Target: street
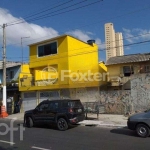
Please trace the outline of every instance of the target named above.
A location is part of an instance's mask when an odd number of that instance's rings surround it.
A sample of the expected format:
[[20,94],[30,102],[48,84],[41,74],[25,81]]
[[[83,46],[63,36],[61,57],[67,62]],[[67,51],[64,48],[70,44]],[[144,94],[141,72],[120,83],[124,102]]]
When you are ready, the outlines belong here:
[[0,150],[32,150],[36,149],[47,150],[74,150],[78,149],[79,150],[113,150],[128,150],[126,149],[135,150],[142,150],[140,149],[148,150],[149,148],[149,142],[150,138],[143,138],[137,137],[135,133],[125,128],[104,128],[89,126],[76,126],[66,131],[58,131],[55,127],[45,126],[43,127],[39,126],[32,128],[25,128],[25,130],[23,133],[23,141],[20,141],[20,133],[19,125],[23,123],[20,121],[15,121],[14,124],[14,128],[18,128],[19,130],[18,131],[14,131],[14,136],[13,134],[14,140],[12,141],[14,145],[10,145],[10,137],[12,133],[9,132],[5,135],[1,135],[6,131],[6,127],[1,123],[6,123],[9,127],[10,125],[10,120],[6,119],[0,119]]

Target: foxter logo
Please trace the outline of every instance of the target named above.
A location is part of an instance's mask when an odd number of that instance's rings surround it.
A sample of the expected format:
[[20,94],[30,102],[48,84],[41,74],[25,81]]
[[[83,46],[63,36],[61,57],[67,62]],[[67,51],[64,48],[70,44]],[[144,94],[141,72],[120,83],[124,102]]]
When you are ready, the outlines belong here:
[[53,67],[49,67],[51,66],[44,68],[41,72],[41,78],[45,84],[53,84],[57,81],[58,77],[58,73],[56,69]]

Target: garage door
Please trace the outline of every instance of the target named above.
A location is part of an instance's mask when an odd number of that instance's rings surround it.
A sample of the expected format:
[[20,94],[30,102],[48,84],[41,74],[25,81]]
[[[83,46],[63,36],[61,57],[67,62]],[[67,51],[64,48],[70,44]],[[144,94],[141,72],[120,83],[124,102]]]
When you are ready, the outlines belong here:
[[37,100],[36,96],[36,92],[30,92],[28,93],[24,93],[24,94],[23,98],[24,96],[23,101],[23,110],[25,111],[33,109],[37,106],[36,98]]
[[60,98],[59,91],[42,91],[44,92],[40,92],[40,97],[39,101],[42,102],[43,100],[52,99],[59,99]]

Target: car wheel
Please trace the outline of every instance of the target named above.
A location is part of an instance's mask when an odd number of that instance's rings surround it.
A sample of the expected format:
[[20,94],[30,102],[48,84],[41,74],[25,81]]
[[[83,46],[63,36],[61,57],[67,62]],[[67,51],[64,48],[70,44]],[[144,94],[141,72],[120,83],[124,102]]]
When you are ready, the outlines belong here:
[[59,130],[64,131],[68,129],[68,125],[67,121],[63,118],[59,118],[57,122],[57,126]]
[[26,117],[25,120],[25,125],[30,128],[33,127],[33,121],[31,117]]
[[144,124],[138,124],[136,128],[136,132],[138,135],[139,136],[145,138],[149,136],[150,134],[150,129],[148,128],[149,127]]

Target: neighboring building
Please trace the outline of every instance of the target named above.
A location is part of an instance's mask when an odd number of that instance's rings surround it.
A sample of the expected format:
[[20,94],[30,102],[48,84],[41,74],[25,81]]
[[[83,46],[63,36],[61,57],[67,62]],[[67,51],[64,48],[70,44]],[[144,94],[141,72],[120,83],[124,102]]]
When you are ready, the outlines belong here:
[[[12,97],[12,98],[17,100],[19,95],[20,95],[19,88],[19,75],[21,71],[21,64],[22,63],[18,62],[7,61],[6,64],[6,89],[7,93],[6,94],[7,98]],[[2,93],[3,88],[2,90],[3,78],[3,61],[0,61],[0,83],[1,89],[0,96],[0,100],[2,100],[2,94],[3,92]]]
[[105,26],[105,36],[106,52],[106,61],[111,57],[117,56],[121,56],[124,55],[123,44],[123,42],[122,33],[115,33],[115,31],[112,23],[106,23]]
[[150,53],[147,53],[143,54],[133,54],[121,56],[112,57],[108,59],[106,63],[108,74],[108,84],[107,86],[108,90],[130,90],[131,88],[131,77],[138,74],[150,73]]
[[123,45],[123,41],[122,38],[123,40],[122,33],[115,33],[116,47],[116,56],[120,56],[124,55]]
[[61,98],[69,97],[70,98],[80,98],[82,102],[90,101],[94,101],[98,100],[99,90],[100,85],[107,82],[104,80],[94,80],[95,77],[96,79],[100,78],[95,75],[101,71],[101,74],[106,71],[106,66],[102,63],[98,64],[98,47],[93,40],[89,40],[88,43],[84,42],[69,35],[64,35],[36,43],[29,45],[30,49],[29,58],[29,66],[24,67],[22,73],[20,73],[20,80],[19,89],[21,92],[23,100],[23,111],[35,108],[38,103],[46,99]]

